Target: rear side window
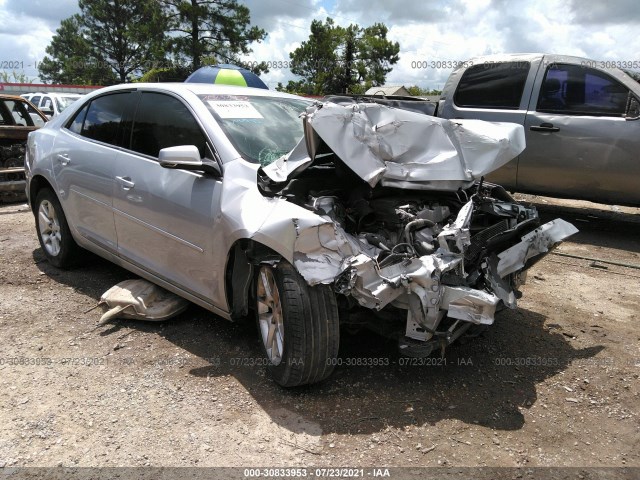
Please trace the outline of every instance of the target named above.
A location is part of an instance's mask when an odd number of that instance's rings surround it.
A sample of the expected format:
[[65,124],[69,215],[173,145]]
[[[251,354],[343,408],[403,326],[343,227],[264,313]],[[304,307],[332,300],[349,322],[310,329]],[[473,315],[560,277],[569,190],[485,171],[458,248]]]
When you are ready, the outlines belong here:
[[68,126],[69,130],[77,134],[81,134],[83,124],[85,119],[89,104],[87,104],[77,113],[71,122]]
[[[82,124],[81,135],[88,138],[117,146],[126,146],[122,140],[126,136],[126,131],[130,126],[129,122],[123,121],[127,111],[133,102],[133,98],[130,92],[119,93],[101,96],[95,99],[90,103]],[[70,124],[72,128],[82,115],[83,108]]]
[[43,97],[42,101],[42,105],[41,109],[44,110],[53,110],[54,108],[51,98],[47,96],[48,97]]
[[626,112],[629,90],[620,82],[601,71],[583,66],[568,64],[551,64],[547,70],[540,90],[536,110],[543,112],[549,112],[575,115],[622,116]]
[[530,69],[530,62],[501,62],[499,63],[487,63],[475,65],[467,69],[463,74],[454,96],[455,105],[462,107],[485,108],[514,109],[519,108],[525,83]]
[[199,150],[201,157],[205,157],[206,147],[206,139],[193,115],[181,101],[174,97],[160,93],[144,92],[138,106],[133,127],[131,142],[131,150],[157,158],[160,150],[167,147],[183,145],[195,145]]

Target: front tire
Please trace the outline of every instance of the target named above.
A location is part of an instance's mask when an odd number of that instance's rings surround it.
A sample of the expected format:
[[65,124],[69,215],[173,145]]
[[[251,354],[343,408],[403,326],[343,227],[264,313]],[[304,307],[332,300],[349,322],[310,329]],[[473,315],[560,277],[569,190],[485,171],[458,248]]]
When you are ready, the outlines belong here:
[[269,361],[268,372],[280,386],[289,387],[315,383],[327,378],[332,372],[335,366],[339,347],[339,321],[337,303],[333,292],[328,285],[309,286],[291,264],[282,260],[275,268],[270,265],[260,265],[255,284],[257,320],[263,350]]
[[43,251],[48,261],[56,267],[64,269],[72,266],[77,262],[80,252],[80,248],[73,239],[65,216],[60,203],[53,191],[49,189],[43,189],[37,194],[35,204],[35,215],[36,227],[39,241]]

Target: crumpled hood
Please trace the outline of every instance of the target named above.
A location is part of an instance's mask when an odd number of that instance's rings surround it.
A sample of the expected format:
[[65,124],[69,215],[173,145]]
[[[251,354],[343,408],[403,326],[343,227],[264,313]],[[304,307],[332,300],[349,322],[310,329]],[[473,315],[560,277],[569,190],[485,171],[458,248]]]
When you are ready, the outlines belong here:
[[378,184],[403,188],[434,190],[455,190],[467,187],[481,177],[502,166],[521,153],[525,147],[524,129],[521,125],[477,120],[448,120],[371,103],[365,103],[343,106],[329,102],[309,107],[303,117],[305,136],[291,152],[262,169],[273,181],[282,182],[302,171],[312,164],[323,142],[352,170],[372,187]]

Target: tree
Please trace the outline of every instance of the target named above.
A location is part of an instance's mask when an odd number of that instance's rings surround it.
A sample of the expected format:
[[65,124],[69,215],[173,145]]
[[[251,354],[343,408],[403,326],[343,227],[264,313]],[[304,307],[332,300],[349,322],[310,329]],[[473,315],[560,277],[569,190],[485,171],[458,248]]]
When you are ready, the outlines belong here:
[[386,76],[392,69],[391,65],[397,63],[399,59],[399,53],[400,47],[398,42],[393,43],[387,39],[388,28],[383,23],[377,23],[363,29],[358,43],[358,61],[357,65],[359,82],[369,82],[368,87],[384,85]]
[[6,71],[0,71],[0,81],[6,83],[33,83],[33,80],[28,77],[23,71],[19,72],[14,70],[10,73]]
[[116,82],[116,77],[102,56],[94,56],[88,40],[83,33],[83,26],[82,17],[77,14],[62,21],[46,50],[47,55],[38,65],[39,75],[42,80],[54,83],[73,84],[89,84],[108,85]]
[[299,82],[288,82],[291,86],[295,85],[299,89],[305,90],[303,93],[320,94],[324,92],[333,93],[338,57],[338,50],[341,40],[338,28],[331,18],[327,18],[325,23],[318,20],[313,20],[310,27],[311,33],[308,40],[304,42],[289,55],[292,61],[291,72],[304,78]]
[[152,68],[143,74],[143,75],[135,81],[139,82],[184,82],[192,72],[192,69],[180,64],[174,64],[173,66],[165,68]]
[[304,95],[314,95],[313,86],[310,84],[303,81],[297,81],[289,80],[286,86],[279,82],[276,87],[277,91],[295,94]]
[[302,77],[301,82],[289,82],[300,90],[318,95],[332,93],[361,93],[367,88],[384,84],[387,74],[392,70],[391,66],[399,60],[400,43],[387,40],[388,29],[384,24],[378,23],[365,28],[353,24],[346,27],[337,26],[331,18],[327,18],[324,23],[318,20],[311,21],[310,37],[289,55],[292,61],[292,73]]
[[428,89],[424,89],[416,85],[414,85],[407,88],[410,95],[415,96],[432,96],[441,95],[442,90],[432,89],[433,90]]
[[117,75],[120,82],[126,82],[130,75],[147,70],[150,64],[164,59],[164,49],[166,45],[165,31],[167,23],[166,19],[154,0],[79,0],[79,6],[82,13],[84,30],[92,49],[93,56],[104,58]]
[[[189,61],[194,71],[204,64],[229,63],[243,65],[239,55],[251,54],[250,44],[255,41],[262,41],[266,36],[266,32],[258,27],[250,25],[250,11],[246,6],[238,4],[238,0],[159,0],[168,19],[168,30],[172,35],[172,50],[178,61]],[[268,71],[265,62],[244,65],[257,73]]]
[[146,70],[155,62],[164,59],[166,40],[165,30],[167,21],[155,0],[78,0],[81,13],[64,20],[46,51],[49,56],[40,63],[39,70],[42,78],[54,82],[77,83],[112,83],[116,81],[125,82]]

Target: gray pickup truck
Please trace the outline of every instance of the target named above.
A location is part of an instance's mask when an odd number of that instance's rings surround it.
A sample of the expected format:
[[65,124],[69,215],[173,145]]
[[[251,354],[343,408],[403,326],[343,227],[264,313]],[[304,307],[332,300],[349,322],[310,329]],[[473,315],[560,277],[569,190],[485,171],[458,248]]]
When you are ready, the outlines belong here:
[[602,62],[571,56],[531,54],[481,56],[465,62],[450,75],[437,106],[436,115],[447,119],[466,118],[517,123],[525,126],[526,149],[515,159],[491,174],[488,179],[515,191],[627,205],[640,205],[640,84],[629,74],[617,67],[637,69],[633,62]]

